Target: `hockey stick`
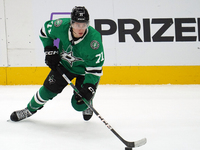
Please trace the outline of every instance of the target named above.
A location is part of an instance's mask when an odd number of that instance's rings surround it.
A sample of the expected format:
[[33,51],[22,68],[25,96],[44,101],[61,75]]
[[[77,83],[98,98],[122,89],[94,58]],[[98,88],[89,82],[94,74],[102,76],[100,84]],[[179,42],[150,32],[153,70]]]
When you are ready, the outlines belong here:
[[76,93],[77,94],[81,97],[85,104],[96,114],[99,118],[114,134],[116,136],[128,147],[126,148],[130,148],[130,149],[135,147],[139,147],[145,144],[146,144],[147,141],[146,138],[141,139],[141,140],[130,142],[125,140],[111,127],[99,113],[95,110],[93,106],[91,106],[87,100],[80,95],[78,90],[75,86],[68,78],[58,66],[57,69],[58,71],[66,81],[74,90]]

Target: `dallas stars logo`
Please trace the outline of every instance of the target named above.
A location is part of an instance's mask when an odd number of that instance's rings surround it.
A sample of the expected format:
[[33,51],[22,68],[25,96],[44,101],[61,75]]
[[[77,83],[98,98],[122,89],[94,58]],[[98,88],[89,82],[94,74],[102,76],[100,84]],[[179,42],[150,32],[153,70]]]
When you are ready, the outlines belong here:
[[[67,61],[70,65],[72,67],[74,62],[79,61],[84,61],[82,59],[74,56],[72,51],[69,52],[68,53],[63,50],[63,52],[61,54],[61,59]],[[72,50],[72,47],[67,47],[70,48]]]
[[54,79],[54,75],[51,76],[50,75],[48,80],[50,85],[55,83],[57,81]]

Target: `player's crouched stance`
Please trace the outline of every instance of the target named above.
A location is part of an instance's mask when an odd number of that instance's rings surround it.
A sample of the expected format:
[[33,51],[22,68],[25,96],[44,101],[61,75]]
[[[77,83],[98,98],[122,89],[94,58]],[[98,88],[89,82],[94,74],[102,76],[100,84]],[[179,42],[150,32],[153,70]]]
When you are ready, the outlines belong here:
[[[40,38],[42,42],[44,47],[45,57],[45,63],[52,69],[44,82],[43,86],[39,89],[28,104],[26,108],[21,110],[15,111],[11,114],[10,119],[13,121],[19,121],[29,117],[36,113],[39,109],[43,108],[44,104],[49,100],[53,99],[56,95],[62,92],[62,91],[68,84],[63,78],[61,74],[57,70],[58,66],[65,74],[70,80],[76,78],[75,86],[79,90],[79,94],[88,101],[91,105],[102,73],[102,68],[104,61],[104,54],[102,42],[100,33],[90,26],[89,25],[89,15],[87,9],[84,7],[75,7],[72,11],[71,18],[62,18],[60,19],[47,21],[42,28],[40,32]],[[88,120],[92,117],[93,113],[92,111],[76,93],[74,92],[71,99],[71,104],[75,110],[83,112],[83,116],[84,120]],[[53,45],[55,39],[60,38],[59,49]]]

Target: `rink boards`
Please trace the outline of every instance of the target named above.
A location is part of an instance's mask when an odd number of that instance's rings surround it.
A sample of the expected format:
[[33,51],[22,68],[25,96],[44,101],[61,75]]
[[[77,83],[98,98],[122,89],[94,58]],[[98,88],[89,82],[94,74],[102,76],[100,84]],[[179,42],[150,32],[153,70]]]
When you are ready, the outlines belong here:
[[130,0],[120,1],[104,0],[99,3],[95,0],[94,1],[80,0],[70,3],[64,0],[50,1],[52,2],[37,0],[18,0],[14,1],[0,0],[0,85],[35,84],[42,84],[49,71],[44,62],[44,49],[38,35],[41,28],[45,21],[64,17],[69,19],[72,8],[76,5],[84,5],[88,10],[90,14],[90,25],[101,33],[105,54],[105,63],[103,69],[103,75],[100,82],[102,84],[200,84],[200,16],[199,1],[193,0],[189,2],[178,0],[170,1],[159,1],[155,0],[151,1],[146,0],[134,2]]
[[[118,67],[108,66],[104,66],[103,69],[103,75],[101,78],[100,84],[200,84],[200,66],[136,66],[124,66]],[[16,85],[43,84],[44,81],[50,70],[48,67],[0,67],[0,85]]]

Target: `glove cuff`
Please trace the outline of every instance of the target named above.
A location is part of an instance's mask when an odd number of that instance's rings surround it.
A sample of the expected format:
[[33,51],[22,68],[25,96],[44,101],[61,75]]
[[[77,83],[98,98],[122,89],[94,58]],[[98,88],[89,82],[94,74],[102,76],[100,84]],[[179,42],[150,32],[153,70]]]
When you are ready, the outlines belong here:
[[96,86],[92,84],[88,83],[82,85],[82,89],[79,91],[81,96],[85,98],[85,99],[89,101],[93,96],[94,95],[96,90]]
[[47,46],[44,48],[44,52],[49,51],[51,51],[58,50],[56,46]]
[[83,83],[83,88],[87,89],[88,90],[93,94],[95,94],[96,90],[96,86],[92,84],[88,83],[84,84]]

